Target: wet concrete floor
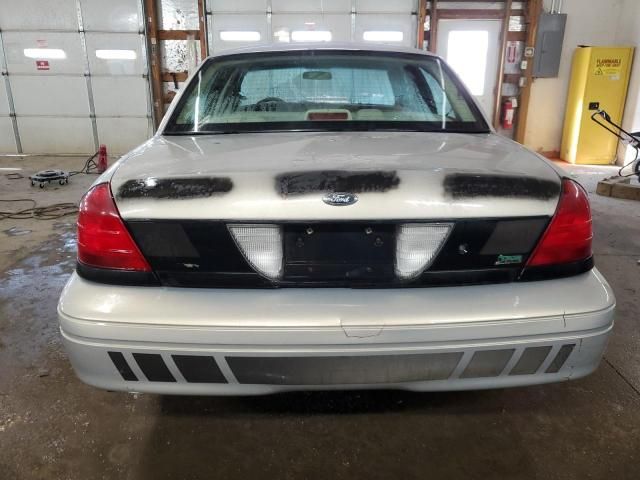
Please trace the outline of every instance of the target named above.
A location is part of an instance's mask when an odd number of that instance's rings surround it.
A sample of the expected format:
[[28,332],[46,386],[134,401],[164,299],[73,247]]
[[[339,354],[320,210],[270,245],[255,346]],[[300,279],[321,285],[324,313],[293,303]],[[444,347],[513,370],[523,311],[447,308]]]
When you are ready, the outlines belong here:
[[[419,394],[389,391],[367,392],[300,393],[258,397],[209,398],[139,395],[101,391],[85,385],[75,378],[62,347],[56,324],[55,307],[60,292],[74,265],[73,216],[41,225],[33,221],[0,221],[3,262],[0,266],[0,479],[328,479],[436,479],[640,479],[640,203],[594,196],[595,184],[605,170],[584,168],[571,169],[591,191],[594,212],[596,264],[614,287],[618,301],[617,323],[604,362],[594,375],[579,381],[535,387],[473,392]],[[78,197],[91,179],[78,179],[64,194]],[[33,231],[18,242],[3,231],[14,227]],[[40,195],[44,205],[61,197],[52,190]],[[0,198],[16,197],[9,189],[2,189]]]

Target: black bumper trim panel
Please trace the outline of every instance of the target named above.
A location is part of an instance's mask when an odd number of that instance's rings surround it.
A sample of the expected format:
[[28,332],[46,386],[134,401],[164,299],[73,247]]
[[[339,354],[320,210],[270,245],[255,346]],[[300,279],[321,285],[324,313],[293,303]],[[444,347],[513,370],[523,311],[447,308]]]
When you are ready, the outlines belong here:
[[567,344],[562,346],[555,357],[546,370],[545,373],[557,373],[563,366],[568,358],[575,348],[575,344]]
[[122,377],[126,381],[138,381],[137,377],[130,367],[123,354],[120,352],[109,351],[108,354],[112,362]]
[[238,381],[242,384],[299,385],[340,385],[386,383],[444,380],[450,377],[463,356],[463,352],[445,352],[439,353],[384,355],[304,357],[251,357],[229,356],[225,358]]
[[192,383],[227,383],[226,379],[220,370],[214,358],[210,356],[180,355],[172,355],[174,362],[187,382]]
[[166,365],[161,355],[159,354],[133,353],[133,357],[140,368],[149,381],[154,382],[176,382],[175,378]]

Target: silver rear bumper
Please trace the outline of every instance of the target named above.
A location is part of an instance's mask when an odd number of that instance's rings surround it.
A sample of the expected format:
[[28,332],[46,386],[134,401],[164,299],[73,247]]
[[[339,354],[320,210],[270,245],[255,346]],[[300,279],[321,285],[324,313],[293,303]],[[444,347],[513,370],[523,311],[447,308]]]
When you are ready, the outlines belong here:
[[579,276],[551,281],[482,286],[375,290],[325,289],[225,290],[118,287],[90,283],[74,275],[63,292],[58,309],[63,340],[78,376],[85,382],[105,389],[173,394],[259,394],[302,389],[395,388],[421,391],[490,388],[546,383],[582,377],[597,369],[613,324],[615,300],[607,283],[596,270]]

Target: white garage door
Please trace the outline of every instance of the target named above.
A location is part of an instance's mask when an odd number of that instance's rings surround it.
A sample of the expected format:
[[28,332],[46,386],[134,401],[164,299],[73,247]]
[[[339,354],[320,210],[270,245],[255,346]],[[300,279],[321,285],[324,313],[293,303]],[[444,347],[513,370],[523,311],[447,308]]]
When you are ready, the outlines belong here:
[[86,154],[96,151],[99,144],[106,144],[110,153],[122,153],[147,139],[152,132],[146,53],[141,0],[22,0],[18,1],[0,1],[0,51],[4,80],[0,88],[0,153]]
[[418,0],[248,0],[231,2],[227,0],[207,0],[207,15],[210,53],[259,43],[319,41],[346,42],[382,42],[405,46],[415,46],[417,37],[417,18]]

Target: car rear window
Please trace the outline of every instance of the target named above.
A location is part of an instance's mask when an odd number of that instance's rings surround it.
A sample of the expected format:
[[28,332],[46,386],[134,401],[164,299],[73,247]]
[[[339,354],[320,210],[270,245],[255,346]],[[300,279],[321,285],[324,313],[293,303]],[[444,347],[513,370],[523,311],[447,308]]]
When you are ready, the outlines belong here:
[[189,84],[164,130],[165,134],[225,133],[243,131],[298,130],[406,130],[482,132],[489,129],[470,96],[444,63],[436,57],[416,54],[392,54],[377,52],[312,50],[253,54],[232,55],[208,60]]
[[387,71],[378,69],[352,68],[337,67],[314,71],[302,67],[255,69],[246,73],[241,84],[241,107],[254,105],[267,95],[279,98],[288,103],[324,103],[340,105],[363,105],[372,104],[392,106],[395,101],[390,79]]

